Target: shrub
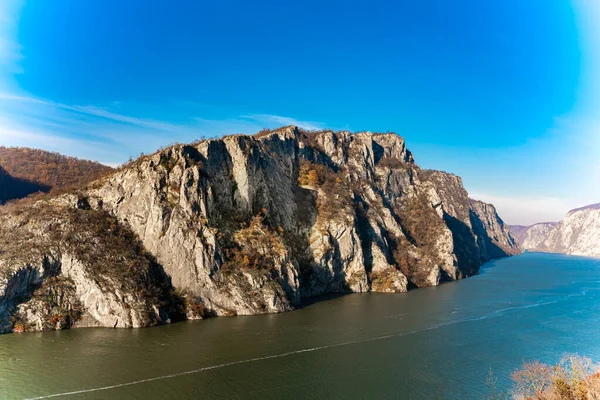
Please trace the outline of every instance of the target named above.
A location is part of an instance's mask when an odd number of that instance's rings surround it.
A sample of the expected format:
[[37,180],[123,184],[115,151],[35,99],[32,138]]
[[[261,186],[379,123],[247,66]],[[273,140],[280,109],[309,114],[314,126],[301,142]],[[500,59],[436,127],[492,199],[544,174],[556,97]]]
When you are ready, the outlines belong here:
[[263,215],[260,214],[253,217],[248,224],[232,234],[223,236],[222,245],[223,254],[225,259],[221,269],[224,272],[229,273],[246,270],[274,271],[277,266],[276,264],[287,251],[282,238],[279,229],[269,226],[265,224]]
[[373,291],[384,292],[396,292],[400,289],[398,286],[398,271],[394,268],[388,268],[383,270],[377,271],[371,271],[370,276],[371,286]]
[[[513,385],[510,398],[524,400],[600,400],[600,379],[599,366],[593,363],[589,358],[571,354],[564,356],[557,365],[549,365],[538,361],[524,362],[521,368],[511,374]],[[495,386],[496,381],[491,373],[486,385],[490,388],[490,395],[486,398],[493,400],[508,398],[502,392],[497,390]]]
[[402,221],[403,226],[406,230],[411,241],[418,247],[430,247],[434,246],[445,225],[443,221],[437,214],[424,193],[422,193],[404,201],[402,208],[399,214]]
[[353,200],[353,192],[359,189],[352,185],[346,171],[336,171],[333,166],[313,163],[309,161],[303,161],[300,167],[298,181],[299,185],[310,186],[323,192],[323,196],[319,196],[316,203],[319,218],[323,221],[339,218],[352,214]]

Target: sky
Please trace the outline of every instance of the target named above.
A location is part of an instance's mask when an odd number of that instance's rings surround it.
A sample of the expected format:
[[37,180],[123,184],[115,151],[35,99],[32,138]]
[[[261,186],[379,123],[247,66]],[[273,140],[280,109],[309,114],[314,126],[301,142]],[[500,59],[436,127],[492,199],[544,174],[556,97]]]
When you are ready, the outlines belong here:
[[513,0],[327,1],[210,1],[106,0],[94,2],[74,0],[0,0],[0,145],[37,147],[115,165],[173,143],[294,124],[309,129],[392,131],[404,136],[420,167],[445,170],[460,175],[471,197],[494,203],[505,221],[515,225],[558,220],[570,209],[600,201],[600,2],[596,0]]

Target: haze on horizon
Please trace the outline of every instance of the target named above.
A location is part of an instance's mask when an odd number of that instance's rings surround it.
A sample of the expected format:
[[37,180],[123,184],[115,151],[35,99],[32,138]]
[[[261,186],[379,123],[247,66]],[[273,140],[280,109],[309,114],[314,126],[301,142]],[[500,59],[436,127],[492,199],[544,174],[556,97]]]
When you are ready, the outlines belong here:
[[559,220],[570,209],[600,201],[600,116],[600,5],[594,0],[477,1],[461,0],[451,3],[435,0],[402,4],[326,1],[292,4],[268,1],[201,4],[191,0],[170,4],[154,0],[122,2],[115,0],[97,2],[4,0],[0,5],[0,145],[40,148],[114,165],[167,144],[232,133],[253,133],[263,128],[294,124],[309,129],[329,128],[356,131],[393,131],[405,137],[420,166],[448,171],[460,175],[472,197],[494,203],[506,223],[521,224]]

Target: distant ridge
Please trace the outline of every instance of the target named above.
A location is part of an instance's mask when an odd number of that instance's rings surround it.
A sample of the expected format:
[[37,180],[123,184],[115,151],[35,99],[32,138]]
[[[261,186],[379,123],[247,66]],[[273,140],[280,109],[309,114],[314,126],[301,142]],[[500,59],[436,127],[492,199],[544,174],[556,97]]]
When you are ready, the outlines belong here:
[[511,226],[510,228],[524,250],[585,256],[600,257],[600,202],[571,210],[567,213],[564,219],[558,223],[538,223],[528,227],[518,226]]
[[0,205],[9,200],[22,198],[34,193],[41,192],[46,192],[50,190],[50,187],[45,185],[30,181],[13,177],[7,173],[5,169],[0,166]]
[[20,147],[6,147],[0,146],[0,204],[16,199],[22,198],[37,192],[47,192],[82,186],[111,172],[113,169],[97,162],[80,159],[42,150]]
[[570,210],[567,214],[569,215],[570,214],[581,211],[588,210],[600,210],[600,203],[595,203],[597,204],[594,204],[578,208]]

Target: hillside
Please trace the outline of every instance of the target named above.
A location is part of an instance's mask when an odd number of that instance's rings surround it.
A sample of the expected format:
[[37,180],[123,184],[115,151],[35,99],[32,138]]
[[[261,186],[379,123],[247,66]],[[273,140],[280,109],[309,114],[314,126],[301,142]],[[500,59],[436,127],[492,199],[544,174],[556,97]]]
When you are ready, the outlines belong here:
[[46,192],[50,190],[50,187],[45,185],[21,179],[15,178],[10,175],[0,165],[0,205],[9,200],[22,198],[37,192]]
[[21,198],[38,191],[45,192],[52,190],[65,190],[72,187],[82,186],[110,172],[111,168],[95,162],[64,156],[56,153],[35,149],[13,147],[9,148],[0,146],[0,204],[13,199]]
[[[263,132],[256,136],[236,135],[185,145],[176,145],[140,159],[78,191],[31,205],[13,205],[4,211],[4,221],[0,229],[0,247],[23,248],[34,245],[36,257],[23,258],[0,252],[0,266],[7,280],[0,287],[0,313],[9,321],[18,312],[21,324],[38,328],[21,310],[38,287],[55,287],[48,277],[70,279],[73,294],[82,303],[90,281],[98,283],[103,294],[108,295],[120,287],[113,308],[118,311],[133,302],[137,311],[153,317],[140,317],[125,326],[140,326],[169,321],[167,309],[176,309],[189,317],[256,314],[292,310],[306,298],[331,293],[368,292],[404,292],[412,288],[432,286],[478,273],[481,264],[491,259],[519,253],[520,249],[492,205],[469,199],[459,177],[439,171],[423,171],[417,166],[403,139],[395,134],[356,133],[324,131],[308,132],[292,126]],[[53,207],[64,207],[60,215],[73,215],[47,241],[31,241],[56,220]],[[174,288],[156,295],[133,301],[140,286]],[[114,318],[95,313],[93,323],[112,327]],[[153,259],[164,276],[145,272]],[[123,285],[119,276],[130,268],[135,269]],[[87,255],[92,247],[99,249],[91,259]],[[80,315],[91,315],[85,304]],[[70,268],[74,256],[80,268]],[[128,321],[127,313],[118,321]],[[160,306],[177,303],[180,307]],[[39,208],[52,211],[40,214]],[[102,290],[105,281],[109,289]]]

